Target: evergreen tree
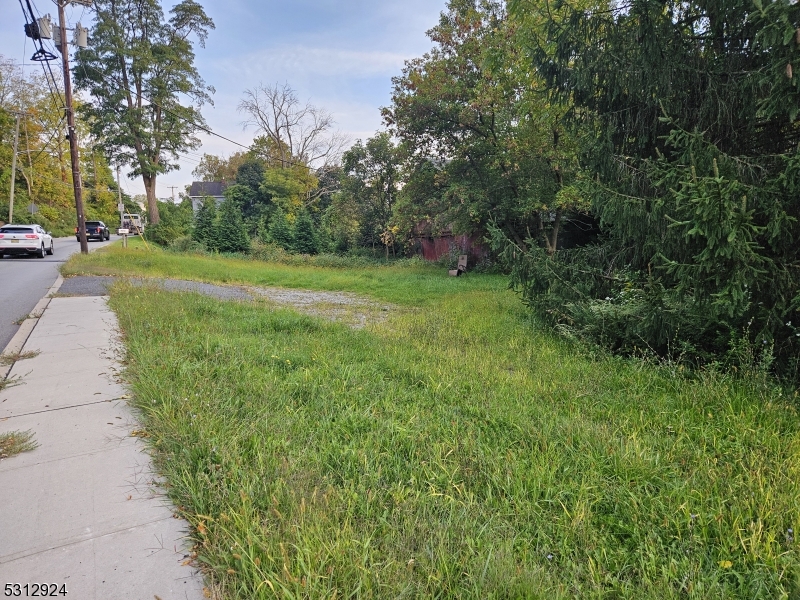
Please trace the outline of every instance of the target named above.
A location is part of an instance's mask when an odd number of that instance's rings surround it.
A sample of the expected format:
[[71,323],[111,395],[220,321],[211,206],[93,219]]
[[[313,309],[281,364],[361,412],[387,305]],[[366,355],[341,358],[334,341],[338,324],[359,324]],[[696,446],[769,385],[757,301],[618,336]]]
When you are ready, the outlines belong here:
[[305,254],[316,254],[319,248],[318,241],[313,221],[307,211],[304,210],[299,214],[295,223],[294,232],[294,241],[293,248],[296,253]]
[[509,245],[507,254],[517,265],[512,275],[532,305],[550,297],[543,313],[555,316],[574,331],[585,332],[615,349],[634,352],[643,347],[665,354],[678,350],[693,360],[752,360],[740,347],[764,348],[763,363],[800,379],[800,337],[794,325],[800,305],[800,244],[800,203],[796,202],[800,188],[800,124],[800,78],[794,78],[793,68],[800,60],[800,4],[786,1],[734,0],[719,2],[640,0],[592,7],[573,3],[551,5],[515,0],[511,5],[529,49],[532,67],[546,79],[552,102],[572,103],[569,120],[595,133],[581,137],[580,151],[586,192],[604,233],[600,246],[577,253],[565,253],[548,263]]
[[195,217],[195,225],[192,234],[192,238],[196,241],[204,245],[208,250],[213,251],[218,250],[216,236],[216,224],[217,214],[216,203],[213,198],[205,197],[201,203],[198,211]]
[[219,214],[216,225],[216,235],[218,250],[221,252],[245,252],[249,249],[250,245],[249,239],[245,230],[240,206],[233,195],[228,195],[220,207]]
[[294,237],[292,229],[287,221],[286,216],[282,209],[277,208],[270,222],[268,230],[270,241],[271,241],[286,250],[292,251],[294,243]]

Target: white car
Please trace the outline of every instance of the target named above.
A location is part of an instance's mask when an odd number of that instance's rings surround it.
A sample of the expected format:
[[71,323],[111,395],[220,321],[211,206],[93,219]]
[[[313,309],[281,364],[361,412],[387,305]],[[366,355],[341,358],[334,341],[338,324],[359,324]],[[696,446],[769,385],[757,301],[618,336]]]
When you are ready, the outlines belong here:
[[54,251],[53,237],[40,226],[35,224],[25,225],[8,224],[0,227],[0,259],[5,255],[34,254],[40,258],[44,258],[45,254],[52,255]]

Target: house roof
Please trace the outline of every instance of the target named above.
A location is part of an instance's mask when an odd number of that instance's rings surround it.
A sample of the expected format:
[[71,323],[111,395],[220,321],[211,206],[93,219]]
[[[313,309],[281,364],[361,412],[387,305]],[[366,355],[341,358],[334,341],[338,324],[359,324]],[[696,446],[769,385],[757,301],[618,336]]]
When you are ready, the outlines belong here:
[[221,197],[228,186],[228,182],[222,181],[220,182],[193,182],[190,188],[189,195],[191,197],[204,197],[208,196],[213,197]]

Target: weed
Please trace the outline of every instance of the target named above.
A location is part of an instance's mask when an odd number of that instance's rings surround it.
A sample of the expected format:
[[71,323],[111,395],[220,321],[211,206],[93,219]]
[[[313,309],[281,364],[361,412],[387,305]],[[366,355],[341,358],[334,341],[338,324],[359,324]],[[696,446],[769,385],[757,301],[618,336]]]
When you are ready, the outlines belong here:
[[35,434],[29,430],[27,431],[13,431],[5,433],[0,433],[0,459],[8,458],[23,452],[31,451],[38,447],[38,443],[34,439]]
[[422,597],[451,598],[788,598],[798,594],[800,559],[794,533],[800,524],[800,425],[795,404],[776,388],[712,372],[688,378],[672,368],[586,351],[535,326],[515,296],[490,275],[450,278],[435,269],[385,267],[358,271],[279,266],[229,259],[130,253],[113,261],[77,259],[68,269],[118,269],[165,276],[196,276],[224,282],[264,279],[290,287],[350,290],[422,310],[389,311],[384,321],[359,329],[259,303],[220,301],[191,293],[145,293],[121,283],[111,288],[111,304],[125,333],[127,373],[158,469],[165,475],[172,500],[191,524],[196,554],[212,585],[225,598]]
[[0,378],[0,392],[4,391],[4,390],[21,384],[22,382],[21,377],[15,377],[9,378]]
[[8,366],[12,365],[16,362],[22,360],[30,359],[36,357],[41,353],[38,349],[34,351],[23,351],[14,353],[4,354],[0,355],[0,366]]

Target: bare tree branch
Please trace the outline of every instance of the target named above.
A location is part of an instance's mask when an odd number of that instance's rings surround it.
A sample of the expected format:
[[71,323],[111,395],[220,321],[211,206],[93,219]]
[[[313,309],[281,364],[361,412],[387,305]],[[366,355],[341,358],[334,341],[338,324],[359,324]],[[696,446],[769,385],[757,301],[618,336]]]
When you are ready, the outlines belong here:
[[264,135],[274,143],[282,168],[298,163],[314,169],[326,169],[338,164],[349,139],[341,132],[333,131],[334,121],[330,113],[307,102],[304,106],[298,98],[296,92],[287,84],[262,85],[246,90],[237,110],[247,114],[249,118],[243,122],[244,127],[254,126],[258,132]]

